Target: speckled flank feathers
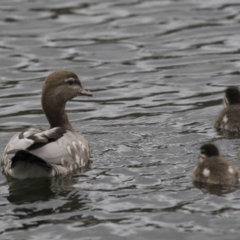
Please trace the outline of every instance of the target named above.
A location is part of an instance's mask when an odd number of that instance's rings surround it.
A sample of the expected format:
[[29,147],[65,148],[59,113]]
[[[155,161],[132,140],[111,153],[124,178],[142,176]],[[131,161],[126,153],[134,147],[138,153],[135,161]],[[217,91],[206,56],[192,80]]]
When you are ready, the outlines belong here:
[[68,174],[88,164],[90,156],[90,149],[87,140],[80,134],[74,130],[68,119],[65,109],[66,102],[79,95],[86,95],[91,96],[91,93],[83,87],[77,76],[73,73],[65,71],[58,72],[54,72],[47,77],[44,84],[42,94],[42,106],[50,125],[50,129],[44,131],[33,127],[27,129],[15,135],[11,138],[4,151],[1,160],[1,168],[6,176],[20,179],[46,177],[51,177]]
[[215,184],[226,185],[233,184],[237,182],[238,182],[239,173],[239,169],[234,165],[225,159],[221,156],[218,149],[214,144],[209,143],[202,146],[201,149],[200,157],[199,161],[194,168],[192,172],[192,177],[194,181],[204,183]]

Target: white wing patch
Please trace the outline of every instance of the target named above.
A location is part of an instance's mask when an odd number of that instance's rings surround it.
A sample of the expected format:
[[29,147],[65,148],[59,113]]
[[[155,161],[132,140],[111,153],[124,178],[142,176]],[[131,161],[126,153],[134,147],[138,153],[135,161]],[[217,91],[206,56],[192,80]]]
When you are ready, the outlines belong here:
[[210,175],[210,170],[206,168],[205,168],[202,173],[203,173],[204,178],[205,177],[209,177]]
[[232,166],[229,166],[228,171],[229,173],[233,174],[234,172],[234,171]]
[[75,154],[75,159],[78,165],[82,165],[81,164],[80,158],[78,154]]
[[72,154],[71,149],[71,148],[68,144],[67,149],[68,153],[71,154]]
[[74,147],[77,151],[77,143],[74,141],[72,141],[73,148]]
[[228,116],[226,115],[224,116],[222,122],[223,120],[223,124],[226,124],[228,121]]

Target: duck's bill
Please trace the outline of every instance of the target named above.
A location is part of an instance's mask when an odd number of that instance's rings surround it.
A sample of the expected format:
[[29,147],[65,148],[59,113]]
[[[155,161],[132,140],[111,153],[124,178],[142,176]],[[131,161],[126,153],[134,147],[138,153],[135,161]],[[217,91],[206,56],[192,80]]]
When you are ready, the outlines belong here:
[[92,93],[87,89],[83,88],[80,94],[80,95],[91,96],[92,96]]

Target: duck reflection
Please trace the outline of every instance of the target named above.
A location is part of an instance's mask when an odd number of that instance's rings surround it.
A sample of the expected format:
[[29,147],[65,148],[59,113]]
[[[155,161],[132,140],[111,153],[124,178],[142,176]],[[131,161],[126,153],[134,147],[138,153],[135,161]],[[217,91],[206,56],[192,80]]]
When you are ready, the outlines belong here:
[[216,129],[217,134],[220,136],[222,136],[227,139],[239,139],[240,135],[240,133],[238,132],[233,132],[223,129]]
[[193,182],[194,186],[195,187],[199,189],[204,193],[208,193],[219,196],[225,196],[227,194],[232,193],[238,190],[239,190],[239,184],[229,185],[222,185],[210,184],[198,182]]
[[37,201],[46,201],[54,197],[54,193],[51,188],[52,184],[52,179],[43,178],[41,179],[34,179],[14,180],[10,182],[9,183],[9,196],[7,197],[8,201],[15,204],[19,204],[26,203],[26,202],[31,203]]
[[74,176],[70,176],[55,178],[42,178],[34,179],[14,180],[8,181],[9,187],[9,194],[7,197],[8,201],[14,204],[19,205],[26,203],[33,203],[39,201],[48,201],[59,196],[63,197],[67,197],[70,192],[80,191],[73,186],[79,182],[79,175]]

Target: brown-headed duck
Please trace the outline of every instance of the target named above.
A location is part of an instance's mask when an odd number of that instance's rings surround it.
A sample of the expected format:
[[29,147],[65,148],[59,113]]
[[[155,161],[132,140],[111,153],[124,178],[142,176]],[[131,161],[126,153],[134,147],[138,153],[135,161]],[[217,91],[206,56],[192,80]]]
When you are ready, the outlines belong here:
[[220,112],[216,119],[214,124],[215,128],[220,128],[226,130],[238,132],[240,132],[240,92],[238,88],[233,86],[232,87],[228,87],[225,91],[225,96],[223,100],[224,109]]
[[193,170],[192,175],[193,180],[197,182],[213,184],[227,185],[232,184],[238,182],[239,170],[236,166],[229,162],[221,156],[219,151],[218,149],[215,145],[211,143],[208,143],[203,145],[200,149],[199,161]]
[[20,179],[46,177],[52,177],[60,175],[65,175],[87,165],[90,157],[90,149],[87,141],[84,136],[75,131],[75,130],[71,124],[65,111],[66,102],[80,95],[92,96],[91,92],[83,87],[77,75],[68,71],[58,71],[51,74],[46,78],[43,86],[41,102],[43,110],[50,125],[49,130],[41,130],[37,128],[31,127],[15,135],[11,138],[4,151],[0,162],[4,174],[8,177]]

